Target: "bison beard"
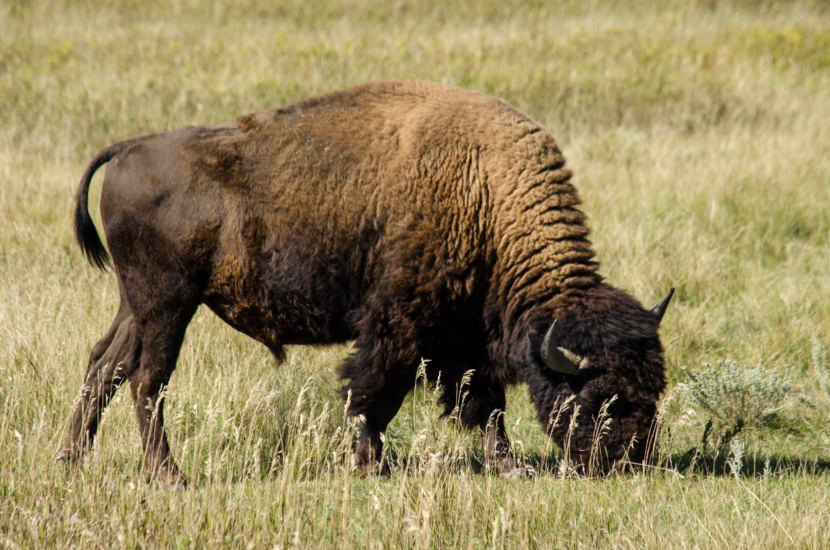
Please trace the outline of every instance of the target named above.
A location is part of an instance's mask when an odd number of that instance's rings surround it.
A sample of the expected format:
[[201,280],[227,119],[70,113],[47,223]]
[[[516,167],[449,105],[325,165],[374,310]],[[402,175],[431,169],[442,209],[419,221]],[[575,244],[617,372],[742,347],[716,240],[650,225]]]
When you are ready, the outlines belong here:
[[525,381],[542,425],[577,467],[603,473],[623,461],[644,459],[656,403],[665,384],[663,352],[656,332],[670,296],[651,311],[602,281],[564,158],[550,134],[504,102],[478,93],[424,82],[389,82],[364,85],[216,126],[190,127],[122,142],[102,150],[88,166],[79,187],[74,223],[78,241],[91,263],[103,269],[111,261],[87,212],[89,184],[96,169],[109,162],[100,200],[103,225],[121,295],[119,311],[108,333],[93,347],[82,391],[60,457],[74,463],[91,447],[102,412],[122,381],[129,381],[141,434],[147,476],[172,484],[185,481],[170,454],[163,419],[163,390],[173,372],[186,327],[202,302],[232,326],[266,345],[280,361],[286,344],[324,344],[355,339],[354,351],[339,368],[352,414],[366,418],[354,452],[356,464],[367,475],[381,470],[381,435],[413,385],[420,358],[430,358],[430,375],[444,383],[443,406],[451,413],[464,372],[473,370],[459,416],[464,425],[482,430],[486,466],[505,472],[518,466],[504,429],[505,385]]

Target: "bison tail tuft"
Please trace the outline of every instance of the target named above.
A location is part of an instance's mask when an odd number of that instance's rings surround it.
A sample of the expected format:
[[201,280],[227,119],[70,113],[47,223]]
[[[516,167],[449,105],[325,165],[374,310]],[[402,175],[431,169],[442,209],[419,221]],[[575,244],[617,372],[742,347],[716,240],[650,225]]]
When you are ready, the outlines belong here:
[[[77,240],[88,261],[94,266],[102,270],[106,270],[110,263],[110,257],[91,219],[87,210],[86,203],[79,200],[76,207],[75,218],[75,231]],[[87,193],[83,192],[86,198]]]

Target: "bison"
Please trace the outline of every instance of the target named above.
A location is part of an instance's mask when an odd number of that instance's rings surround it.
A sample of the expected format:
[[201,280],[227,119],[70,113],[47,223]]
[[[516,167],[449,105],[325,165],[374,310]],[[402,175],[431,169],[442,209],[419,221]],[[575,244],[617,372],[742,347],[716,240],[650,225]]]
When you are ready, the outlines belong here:
[[[80,181],[74,219],[77,241],[90,262],[103,270],[112,263],[120,290],[120,305],[111,327],[92,349],[80,397],[59,457],[74,464],[90,449],[103,411],[122,381],[129,381],[143,445],[145,473],[160,482],[183,483],[184,478],[171,455],[164,427],[162,390],[174,370],[186,327],[200,304],[205,304],[228,324],[267,346],[279,362],[286,344],[325,344],[354,340],[353,352],[339,365],[349,414],[364,418],[353,459],[362,472],[372,475],[381,469],[382,434],[412,387],[422,358],[429,358],[428,375],[443,382],[442,405],[468,427],[481,429],[486,468],[506,472],[519,466],[504,429],[505,385],[525,382],[542,426],[579,469],[594,465],[603,472],[621,463],[643,461],[665,377],[658,327],[672,293],[652,310],[602,280],[566,161],[551,135],[527,116],[502,101],[477,92],[427,82],[386,82],[361,85],[214,126],[192,126],[109,145],[94,157]],[[100,203],[109,256],[88,213],[88,191],[94,172],[108,162]],[[465,396],[459,407],[456,397],[463,380]]]

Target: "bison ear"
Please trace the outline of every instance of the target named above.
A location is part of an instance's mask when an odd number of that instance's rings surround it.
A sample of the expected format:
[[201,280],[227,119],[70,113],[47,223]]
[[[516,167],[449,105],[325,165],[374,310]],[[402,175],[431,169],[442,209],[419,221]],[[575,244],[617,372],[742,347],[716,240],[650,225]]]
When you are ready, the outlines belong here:
[[656,318],[658,325],[661,321],[663,317],[669,303],[674,293],[675,289],[672,287],[669,292],[662,301],[653,308],[650,313]]
[[560,338],[557,334],[557,323],[554,319],[543,340],[541,348],[541,355],[544,360],[547,367],[555,372],[571,375],[576,374],[583,369],[589,368],[590,364],[587,358],[585,358],[563,347],[557,345]]

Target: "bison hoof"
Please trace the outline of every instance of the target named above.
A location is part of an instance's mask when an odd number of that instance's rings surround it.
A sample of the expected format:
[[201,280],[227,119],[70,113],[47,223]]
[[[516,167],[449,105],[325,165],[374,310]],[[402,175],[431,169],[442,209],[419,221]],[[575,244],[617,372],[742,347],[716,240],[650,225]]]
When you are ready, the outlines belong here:
[[492,457],[488,460],[485,460],[485,468],[488,473],[496,473],[502,476],[511,477],[517,476],[516,471],[528,469],[533,470],[524,464],[521,460],[512,453],[500,454],[496,457]]
[[147,476],[147,482],[152,483],[165,488],[176,490],[184,489],[189,485],[186,477],[179,473],[165,472],[159,472]]
[[353,454],[353,465],[359,470],[361,477],[367,477],[388,476],[390,473],[388,465],[385,460],[381,461],[373,460],[367,460],[358,453]]
[[159,486],[174,489],[183,489],[187,487],[188,483],[187,478],[176,469],[161,468],[155,471],[149,471],[145,474],[148,482],[157,484]]
[[73,467],[78,465],[81,461],[81,456],[79,452],[74,452],[70,449],[62,449],[56,453],[54,457],[55,462],[62,463],[68,467]]
[[179,477],[176,481],[164,480],[166,481],[157,481],[160,487],[167,491],[178,492],[184,491],[188,487],[188,483],[187,479],[183,477]]

